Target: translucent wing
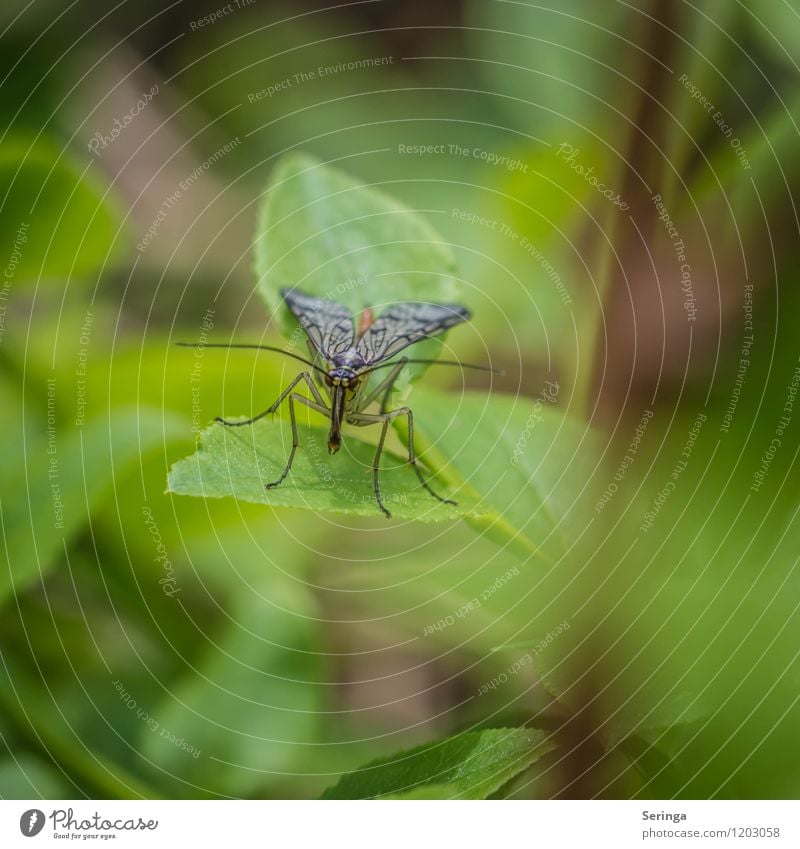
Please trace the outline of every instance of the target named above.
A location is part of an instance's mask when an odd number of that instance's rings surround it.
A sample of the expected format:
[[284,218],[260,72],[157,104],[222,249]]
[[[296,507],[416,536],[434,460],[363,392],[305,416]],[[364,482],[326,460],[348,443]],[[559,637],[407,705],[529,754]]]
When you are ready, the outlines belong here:
[[334,356],[352,348],[355,340],[355,331],[352,316],[348,308],[337,302],[315,298],[298,291],[283,288],[280,293],[306,333],[312,345],[325,359],[330,360]]
[[390,358],[407,347],[423,339],[438,335],[451,327],[469,319],[471,315],[466,308],[453,304],[430,304],[410,302],[401,302],[388,308],[370,325],[355,346],[367,365],[371,365]]

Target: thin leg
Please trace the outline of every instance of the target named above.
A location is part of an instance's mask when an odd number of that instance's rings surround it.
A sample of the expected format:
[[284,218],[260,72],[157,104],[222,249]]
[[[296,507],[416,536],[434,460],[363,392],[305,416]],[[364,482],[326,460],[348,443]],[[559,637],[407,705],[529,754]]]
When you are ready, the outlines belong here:
[[408,446],[409,454],[408,461],[412,466],[421,484],[434,498],[443,503],[457,505],[455,501],[443,498],[434,491],[424,476],[417,463],[414,446],[414,435],[413,414],[409,407],[403,407],[389,413],[371,414],[362,413],[352,415],[347,419],[356,424],[380,423],[383,425],[373,466],[373,477],[375,496],[381,511],[389,515],[381,500],[378,481],[379,463],[388,426],[393,419],[402,416],[408,416],[409,442]]
[[[215,420],[228,427],[237,427],[251,424],[276,411],[282,402],[288,397],[290,418],[292,433],[292,446],[286,466],[278,479],[265,485],[266,489],[274,488],[280,485],[286,477],[291,469],[299,442],[294,404],[296,400],[329,417],[330,411],[308,372],[301,372],[288,386],[268,409],[250,419],[239,422],[231,422],[219,417]],[[293,391],[297,384],[304,380],[314,399],[313,401]]]
[[390,371],[387,377],[376,386],[363,400],[359,406],[363,409],[373,402],[383,393],[383,399],[381,405],[381,412],[386,413],[385,408],[392,388],[398,376],[407,362],[407,358],[402,358]]
[[249,425],[259,420],[267,415],[274,413],[280,405],[293,390],[296,385],[302,380],[305,381],[315,401],[322,406],[327,406],[311,376],[308,372],[301,372],[289,385],[279,397],[268,409],[257,415],[244,421],[231,422],[220,417],[215,418],[215,421],[229,427],[235,427]]
[[265,489],[271,489],[280,485],[287,476],[292,466],[299,443],[294,404],[296,401],[302,403],[311,408],[326,415],[330,414],[329,409],[312,401],[297,393],[291,393],[288,398],[292,436],[292,447],[285,467],[279,478],[272,482],[265,484]]
[[443,503],[456,505],[455,501],[443,498],[435,492],[425,478],[417,463],[415,454],[414,443],[414,435],[413,414],[410,408],[406,407],[395,411],[397,413],[406,414],[408,419],[409,441],[408,445],[409,451],[409,461],[413,468],[421,484],[434,498]]
[[293,392],[288,398],[291,428],[292,430],[292,445],[286,465],[279,478],[269,483],[265,484],[265,489],[271,489],[280,485],[286,477],[291,469],[299,442],[294,406],[294,400],[296,396]]
[[391,518],[391,514],[385,506],[383,502],[381,494],[379,477],[380,473],[380,461],[384,443],[390,419],[384,418],[382,424],[382,429],[372,467],[373,475],[373,489],[376,501],[380,510],[384,513],[387,518]]
[[391,380],[386,387],[381,400],[380,407],[380,414],[387,414],[387,408],[392,391],[397,378],[399,375],[399,370],[397,374],[393,374]]

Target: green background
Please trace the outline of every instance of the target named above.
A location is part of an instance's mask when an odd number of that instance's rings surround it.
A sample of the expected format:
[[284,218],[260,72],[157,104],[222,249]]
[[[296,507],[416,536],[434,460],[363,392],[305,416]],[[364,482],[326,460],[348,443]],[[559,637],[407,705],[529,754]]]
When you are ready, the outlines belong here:
[[[319,796],[711,798],[797,797],[800,682],[797,462],[800,437],[797,247],[798,16],[789,3],[521,2],[251,4],[199,25],[213,3],[62,4],[37,0],[1,11],[0,408],[4,448],[0,474],[0,796],[7,798],[315,798]],[[474,319],[447,334],[442,357],[496,365],[503,376],[435,367],[410,373],[399,396],[414,408],[425,467],[460,504],[452,511],[429,500],[402,463],[404,433],[392,433],[384,483],[398,505],[390,522],[369,501],[370,429],[349,430],[339,456],[324,453],[324,421],[303,418],[296,479],[266,498],[260,484],[289,448],[285,415],[248,430],[233,451],[217,426],[203,438],[207,468],[190,459],[215,415],[249,416],[266,408],[296,373],[294,362],[266,354],[175,348],[175,341],[292,343],[293,327],[276,294],[281,284],[334,294],[354,309],[409,298],[463,302]],[[401,751],[401,760],[347,775]]]

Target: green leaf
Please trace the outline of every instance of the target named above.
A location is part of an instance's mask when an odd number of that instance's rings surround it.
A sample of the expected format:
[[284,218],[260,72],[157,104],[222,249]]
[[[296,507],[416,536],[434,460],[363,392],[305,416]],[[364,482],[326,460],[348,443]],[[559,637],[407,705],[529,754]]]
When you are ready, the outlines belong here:
[[[278,163],[261,214],[254,249],[259,292],[289,339],[305,341],[296,320],[283,302],[280,287],[293,287],[320,298],[342,302],[356,315],[371,306],[379,311],[384,305],[405,300],[451,303],[461,301],[462,290],[454,278],[455,264],[452,252],[426,220],[387,195],[306,155],[290,154]],[[437,338],[414,346],[415,357],[433,357],[441,344]],[[418,366],[408,370],[414,375],[421,373],[424,369]]]
[[[455,400],[450,395],[429,390],[418,390],[414,406],[418,429],[415,438],[418,455],[441,473],[431,483],[444,496],[456,499],[457,507],[436,502],[420,485],[409,465],[385,449],[382,464],[381,485],[387,506],[395,517],[430,522],[466,517],[475,528],[493,539],[550,560],[568,549],[571,533],[583,523],[582,501],[575,499],[595,464],[595,435],[548,402],[536,406],[532,400],[470,392]],[[300,444],[291,473],[282,486],[267,491],[264,485],[280,476],[291,446],[291,431],[287,423],[262,421],[241,429],[213,426],[202,434],[198,452],[174,465],[169,476],[169,492],[204,497],[232,497],[251,502],[356,515],[379,516],[372,490],[371,465],[375,448],[349,436],[339,454],[330,458],[326,448],[327,431],[298,424]]]
[[0,217],[0,231],[5,242],[5,255],[15,260],[13,278],[21,280],[41,277],[74,277],[92,274],[117,258],[119,243],[119,230],[122,217],[114,197],[109,195],[87,167],[57,147],[54,142],[18,137],[4,142],[0,159],[0,183],[4,197]]
[[457,301],[463,293],[453,277],[455,266],[451,250],[424,218],[377,189],[371,188],[337,169],[322,164],[308,155],[292,154],[283,158],[276,167],[263,207],[255,248],[259,290],[271,311],[278,312],[283,330],[290,334],[298,326],[280,296],[280,287],[295,286],[307,293],[340,301],[357,313],[367,307],[395,301],[414,300],[445,302]]
[[555,747],[541,730],[524,728],[500,728],[465,733],[437,742],[421,746],[386,759],[378,760],[341,778],[339,782],[323,794],[322,799],[360,799],[421,793],[427,788],[434,798],[441,798],[442,785],[447,785],[452,795],[445,798],[484,799]]
[[459,798],[458,786],[451,784],[430,784],[402,793],[392,794],[382,797],[383,799],[392,800],[449,800]]
[[[367,307],[407,299],[453,301],[461,294],[450,274],[453,264],[450,251],[422,218],[377,191],[304,155],[286,156],[278,166],[263,209],[255,247],[259,290],[295,347],[304,337],[283,301],[280,288],[293,285],[313,295],[345,303],[355,315]],[[439,458],[432,468],[441,469],[451,463],[448,496],[457,495],[458,509],[435,502],[420,486],[410,468],[388,469],[381,474],[388,507],[397,517],[433,521],[481,514],[476,505],[479,496],[496,510],[478,526],[506,544],[511,537],[524,552],[564,548],[569,535],[562,523],[565,513],[574,510],[573,486],[562,485],[563,479],[583,489],[586,434],[549,410],[555,399],[529,402],[474,393],[455,406],[451,396],[426,393],[415,406],[423,430],[436,445]],[[270,491],[264,485],[280,477],[292,442],[287,424],[261,421],[240,431],[214,427],[204,433],[198,453],[174,466],[168,483],[171,492],[207,497],[232,497],[256,503],[376,516],[370,470],[374,450],[350,437],[347,450],[331,461],[326,457],[324,430],[318,427],[305,428],[289,481]],[[415,355],[424,355],[426,346],[441,344],[433,339],[415,347]]]
[[[284,469],[291,446],[292,437],[289,423],[262,420],[251,426],[232,429],[216,424],[202,433],[197,453],[174,464],[169,476],[169,492],[212,498],[228,497],[278,507],[290,507],[382,518],[373,494],[371,469],[375,448],[349,435],[338,454],[332,457],[327,453],[327,429],[298,425],[300,444],[291,470],[283,485],[267,490],[265,484],[276,479]],[[385,504],[395,518],[435,522],[460,518],[477,509],[474,500],[434,482],[443,496],[456,495],[458,506],[439,503],[423,489],[410,466],[385,449],[382,458],[381,487]]]
[[[183,432],[183,424],[179,419],[148,408],[120,407],[109,418],[102,416],[88,422],[83,429],[62,426],[60,414],[56,413],[52,433],[20,435],[19,443],[9,451],[0,493],[5,543],[0,554],[0,603],[11,593],[22,593],[37,577],[41,577],[57,563],[66,545],[83,529],[91,513],[103,502],[129,469],[145,455]],[[25,459],[36,457],[38,466],[35,475]]]
[[584,424],[572,419],[551,401],[469,391],[457,399],[426,389],[417,389],[414,400],[415,419],[420,432],[436,443],[436,465],[443,475],[466,481],[480,496],[487,515],[476,520],[489,537],[507,543],[512,539],[520,546],[551,560],[568,549],[575,533],[584,529],[586,518],[585,504],[579,495],[595,470],[598,446],[595,433]]

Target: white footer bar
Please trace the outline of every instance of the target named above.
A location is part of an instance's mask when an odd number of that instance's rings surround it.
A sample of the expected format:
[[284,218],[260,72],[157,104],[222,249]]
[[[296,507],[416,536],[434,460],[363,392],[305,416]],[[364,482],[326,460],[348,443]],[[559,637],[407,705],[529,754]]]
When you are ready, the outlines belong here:
[[260,801],[29,801],[0,801],[0,847],[77,844],[161,847],[297,847],[318,846],[334,849],[452,846],[491,849],[510,847],[562,846],[567,847],[699,846],[800,847],[800,802],[743,801],[632,802],[628,801],[488,802],[383,801],[371,802]]

